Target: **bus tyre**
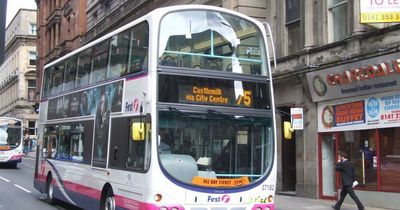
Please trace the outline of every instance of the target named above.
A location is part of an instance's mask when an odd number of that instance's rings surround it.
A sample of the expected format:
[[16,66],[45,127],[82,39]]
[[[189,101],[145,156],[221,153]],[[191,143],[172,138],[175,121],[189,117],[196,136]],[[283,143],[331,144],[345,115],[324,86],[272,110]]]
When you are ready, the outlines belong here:
[[52,176],[50,173],[48,177],[47,176],[46,187],[46,202],[50,204],[54,204],[55,202],[55,198],[53,196],[54,191],[54,187],[52,183]]
[[115,204],[115,200],[112,190],[108,189],[105,194],[105,195],[102,200],[101,206],[101,210],[115,210],[116,206]]
[[17,169],[17,163],[13,163],[12,162],[11,167]]

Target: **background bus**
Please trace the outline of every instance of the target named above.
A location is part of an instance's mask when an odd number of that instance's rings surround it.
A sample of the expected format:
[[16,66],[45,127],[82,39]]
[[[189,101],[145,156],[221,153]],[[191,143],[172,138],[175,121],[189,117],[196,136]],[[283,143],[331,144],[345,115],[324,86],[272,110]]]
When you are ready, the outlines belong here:
[[276,176],[276,152],[274,106],[270,67],[265,28],[260,22],[230,10],[202,5],[186,5],[158,9],[45,66],[40,108],[38,133],[41,147],[35,174],[35,188],[46,194],[49,202],[57,198],[87,209],[209,209],[213,207],[220,209],[274,209],[274,199]]
[[17,168],[17,163],[21,163],[23,155],[22,154],[23,147],[22,140],[22,125],[21,120],[13,118],[5,117],[0,117],[0,164],[10,164],[12,167]]

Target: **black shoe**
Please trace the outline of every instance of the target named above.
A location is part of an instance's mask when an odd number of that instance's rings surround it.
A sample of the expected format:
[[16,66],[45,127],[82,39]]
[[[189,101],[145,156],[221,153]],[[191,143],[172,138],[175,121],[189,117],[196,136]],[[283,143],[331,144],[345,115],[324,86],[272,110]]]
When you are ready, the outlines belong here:
[[336,210],[338,210],[340,209],[334,206],[336,205],[332,205],[331,207]]

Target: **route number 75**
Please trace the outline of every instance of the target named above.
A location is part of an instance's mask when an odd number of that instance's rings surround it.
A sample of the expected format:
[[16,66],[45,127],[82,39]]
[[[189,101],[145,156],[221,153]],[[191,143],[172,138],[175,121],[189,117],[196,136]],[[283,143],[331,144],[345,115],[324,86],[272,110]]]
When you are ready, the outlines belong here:
[[243,104],[245,106],[250,107],[252,103],[251,92],[252,91],[245,91],[244,90],[243,95],[239,95],[238,100],[237,98],[236,105],[238,105],[239,106]]

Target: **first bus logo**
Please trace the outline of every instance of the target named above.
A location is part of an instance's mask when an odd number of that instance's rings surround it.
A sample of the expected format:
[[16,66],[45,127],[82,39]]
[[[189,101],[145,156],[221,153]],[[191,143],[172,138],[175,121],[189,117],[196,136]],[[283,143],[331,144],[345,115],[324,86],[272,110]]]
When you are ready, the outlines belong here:
[[133,100],[135,101],[128,102],[128,100],[125,104],[125,111],[128,112],[133,112],[131,111],[137,112],[139,108],[139,101],[136,97],[136,99]]
[[228,203],[230,200],[230,196],[228,195],[223,195],[221,196],[208,196],[208,200],[206,200],[210,203]]

